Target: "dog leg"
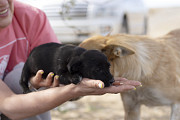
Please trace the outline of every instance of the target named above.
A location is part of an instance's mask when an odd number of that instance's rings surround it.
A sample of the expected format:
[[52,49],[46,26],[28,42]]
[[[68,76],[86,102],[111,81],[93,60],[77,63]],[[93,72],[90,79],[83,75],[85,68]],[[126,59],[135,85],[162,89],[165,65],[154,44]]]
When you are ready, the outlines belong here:
[[134,97],[125,93],[124,93],[120,95],[122,96],[121,97],[123,102],[125,113],[125,120],[140,120],[140,103],[139,105],[137,101],[136,103],[136,99],[134,99]]
[[29,88],[28,82],[31,76],[30,77],[30,73],[28,67],[26,66],[26,62],[25,65],[23,69],[20,82],[21,87],[22,85],[23,93],[27,93],[31,92]]
[[180,111],[180,104],[176,103],[178,104],[173,104],[171,108],[171,119],[169,120],[180,120],[180,113],[179,115]]

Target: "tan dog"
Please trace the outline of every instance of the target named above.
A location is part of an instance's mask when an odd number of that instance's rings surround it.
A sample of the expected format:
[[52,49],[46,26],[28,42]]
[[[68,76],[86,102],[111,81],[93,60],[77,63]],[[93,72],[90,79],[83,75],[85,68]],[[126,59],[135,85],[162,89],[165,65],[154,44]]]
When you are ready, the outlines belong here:
[[131,91],[127,92],[121,94],[124,106],[125,112],[125,120],[140,120],[140,107],[142,103],[149,106],[172,105],[172,109],[171,120],[180,120],[180,104],[177,102],[180,102],[180,29],[171,32],[168,34],[160,38],[153,39],[145,36],[129,35],[122,34],[103,37],[104,36],[96,36],[88,39],[82,42],[80,46],[87,49],[96,49],[104,52],[107,56],[111,64],[111,72],[115,77],[117,76],[124,77],[128,79],[137,80],[142,83],[143,87],[139,88],[135,91]]

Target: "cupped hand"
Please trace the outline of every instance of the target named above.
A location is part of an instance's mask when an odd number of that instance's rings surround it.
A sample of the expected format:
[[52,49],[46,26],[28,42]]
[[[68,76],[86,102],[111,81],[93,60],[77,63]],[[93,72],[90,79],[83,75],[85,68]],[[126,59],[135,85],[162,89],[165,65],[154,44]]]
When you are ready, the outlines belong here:
[[[41,87],[55,87],[59,86],[59,79],[58,81],[59,76],[57,75],[55,75],[55,77],[53,72],[50,72],[46,78],[47,79],[43,79],[42,76],[42,74],[45,72],[43,70],[39,70],[36,74],[36,75],[31,78],[30,81],[31,85],[35,88],[37,89]],[[54,76],[54,80],[53,78]]]
[[85,78],[77,85],[76,85],[75,89],[77,94],[79,94],[79,96],[94,95],[102,95],[108,93],[115,93],[113,94],[124,92],[131,90],[136,90],[137,85],[138,86],[142,86],[140,82],[139,81],[129,80],[128,80],[125,78],[116,77],[115,79],[114,77],[115,81],[110,87],[105,87],[104,89],[104,83],[102,81],[98,80],[94,80],[86,78]]

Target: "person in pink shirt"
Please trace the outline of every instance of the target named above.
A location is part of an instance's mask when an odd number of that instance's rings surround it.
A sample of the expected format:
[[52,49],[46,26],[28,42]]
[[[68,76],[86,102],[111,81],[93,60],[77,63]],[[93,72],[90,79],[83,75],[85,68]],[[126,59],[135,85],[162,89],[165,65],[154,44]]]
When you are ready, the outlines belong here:
[[49,89],[33,92],[26,94],[22,94],[22,90],[19,84],[21,73],[24,63],[32,49],[37,46],[45,43],[52,42],[58,42],[58,41],[47,19],[45,14],[40,10],[31,6],[24,4],[14,0],[0,0],[0,97],[0,112],[9,118],[14,120],[18,119],[35,120],[49,120],[51,119],[50,115],[47,111],[52,109],[62,104],[67,101],[81,96],[90,95],[101,95],[107,93],[118,93],[133,89],[137,86],[141,85],[141,83],[123,78],[115,78],[115,82],[113,86],[106,88],[101,88],[98,86],[104,86],[103,82],[99,80],[95,80],[84,78],[80,84],[76,85],[72,84],[64,86],[59,84],[59,83],[55,76],[53,81],[52,76],[53,73],[49,73],[46,79],[42,79],[41,77],[43,70],[39,70],[35,76],[31,78],[30,83],[34,88],[49,87]]

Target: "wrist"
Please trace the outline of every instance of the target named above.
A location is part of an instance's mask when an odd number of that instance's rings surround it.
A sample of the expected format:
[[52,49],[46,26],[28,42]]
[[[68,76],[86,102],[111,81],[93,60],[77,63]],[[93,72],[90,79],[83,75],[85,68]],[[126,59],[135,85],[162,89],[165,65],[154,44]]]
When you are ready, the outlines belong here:
[[82,93],[81,91],[78,86],[79,85],[70,84],[65,86],[67,87],[69,92],[67,93],[70,95],[70,99],[75,99],[84,95]]
[[44,90],[48,88],[46,87],[37,87],[31,84],[31,82],[28,82],[28,86],[31,91],[35,91],[33,92]]
[[33,86],[30,82],[28,82],[28,86],[31,91],[38,91],[38,89]]

